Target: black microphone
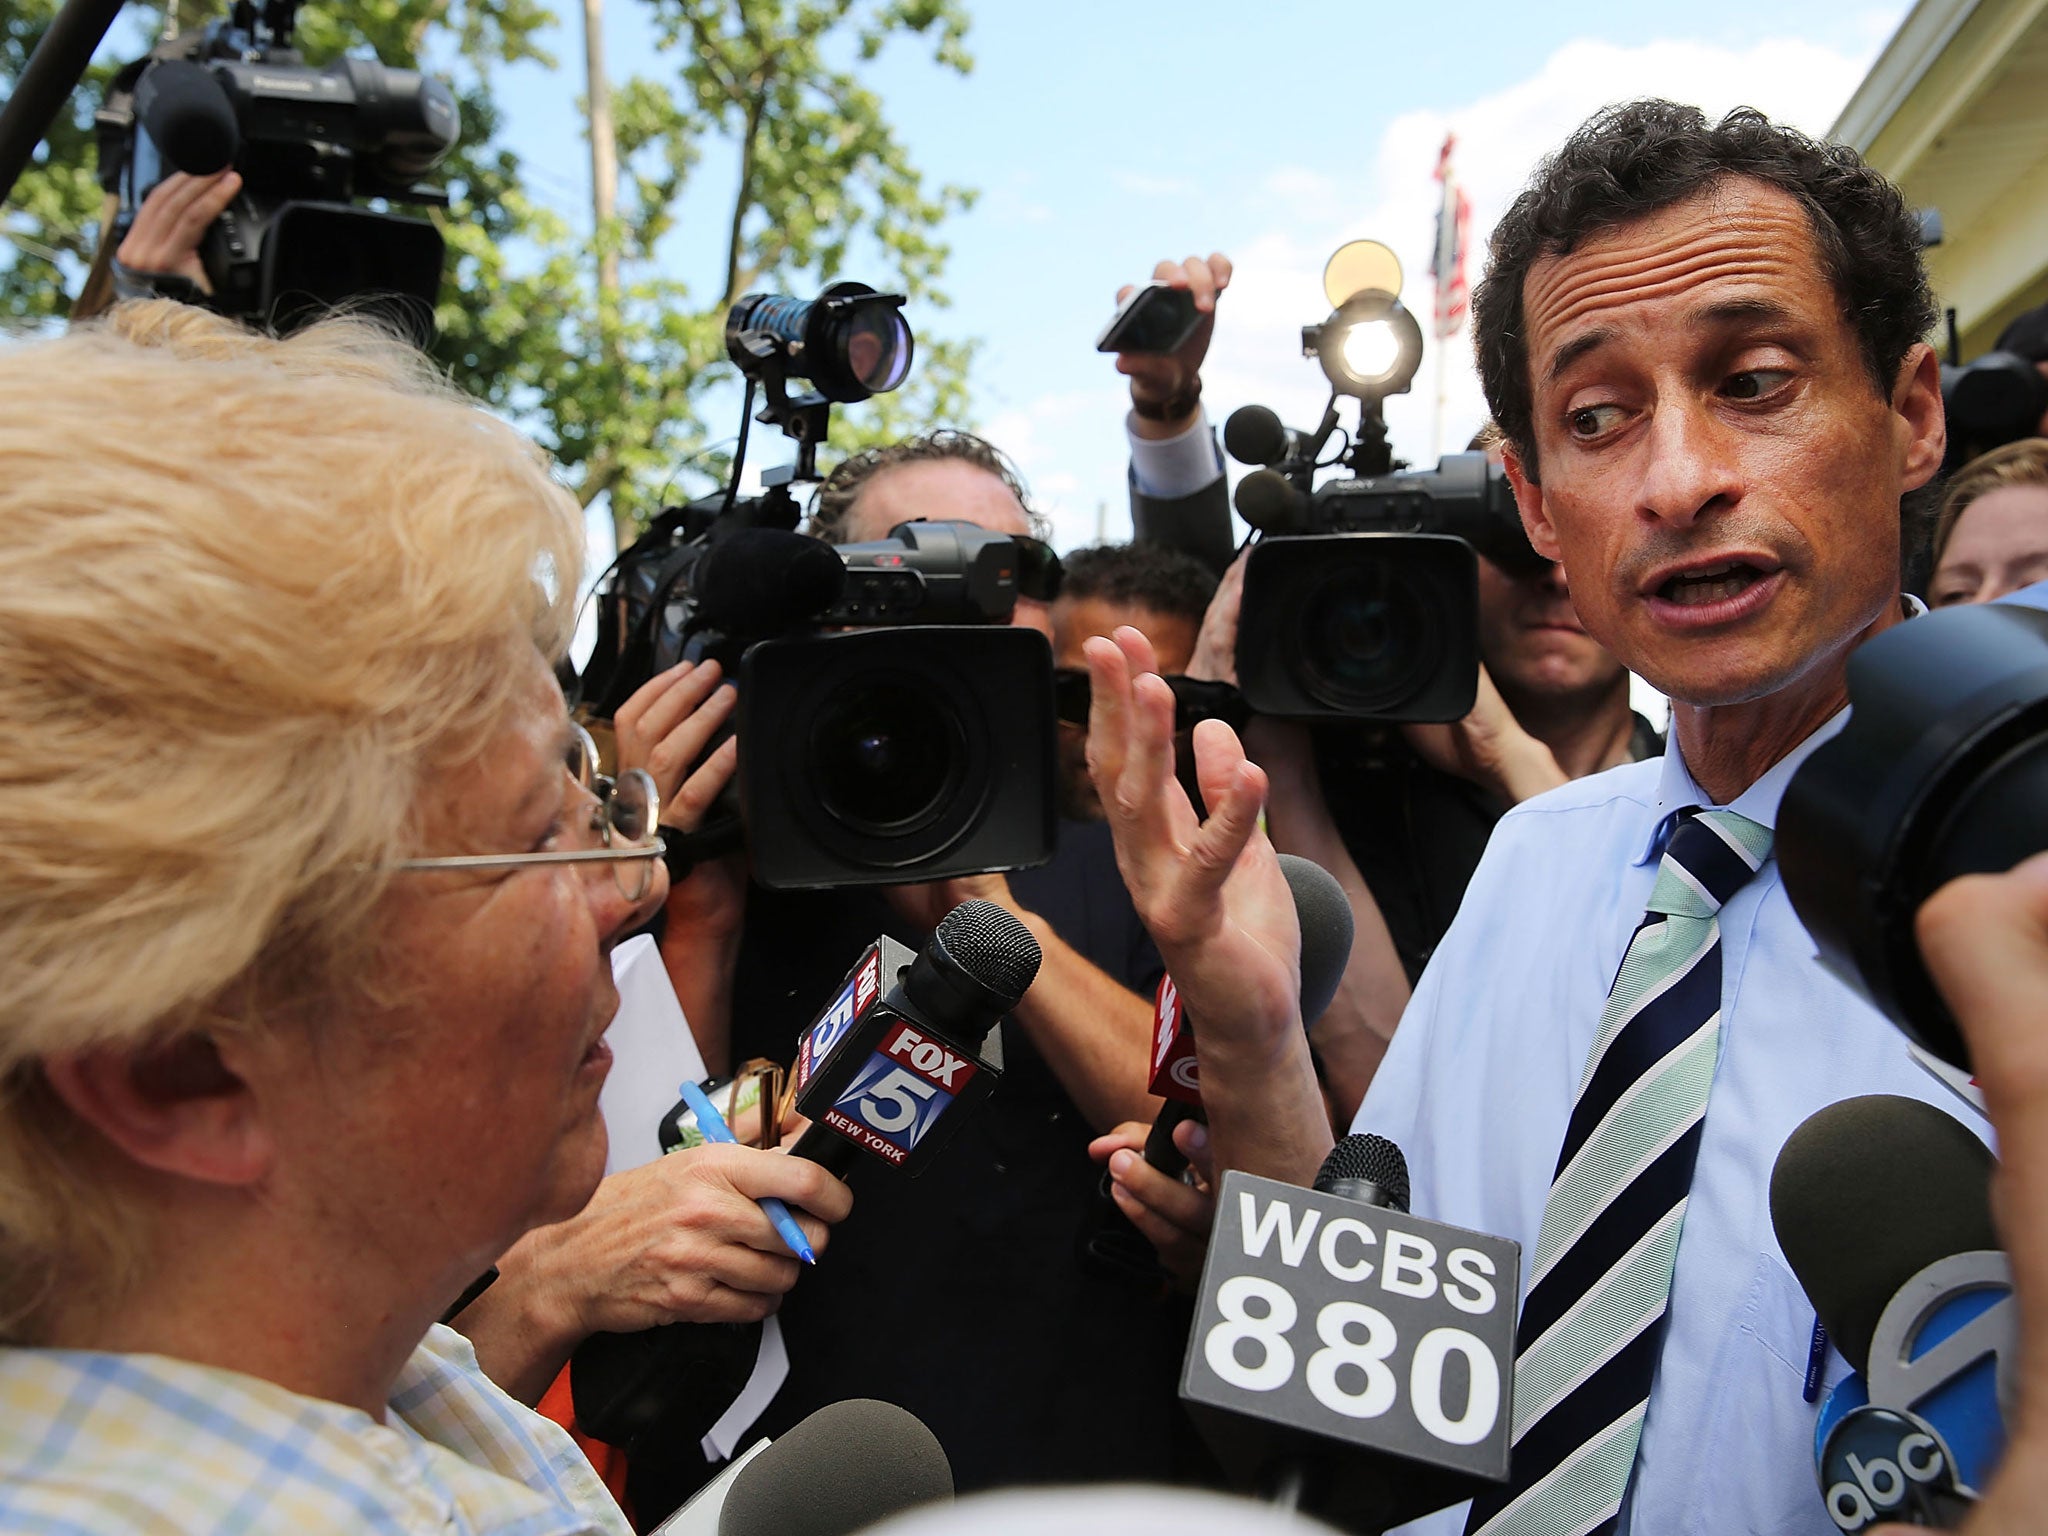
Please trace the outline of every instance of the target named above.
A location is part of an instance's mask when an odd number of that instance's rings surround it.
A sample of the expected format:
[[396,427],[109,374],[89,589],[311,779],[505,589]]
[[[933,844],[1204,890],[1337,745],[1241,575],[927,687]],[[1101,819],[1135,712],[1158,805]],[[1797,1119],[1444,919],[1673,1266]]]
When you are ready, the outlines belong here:
[[[1340,884],[1325,869],[1304,857],[1284,853],[1277,857],[1295,903],[1300,934],[1301,1011],[1305,1029],[1322,1016],[1343,979],[1354,935],[1354,916]],[[1149,1090],[1166,1097],[1147,1138],[1143,1155],[1149,1165],[1168,1175],[1179,1175],[1188,1161],[1172,1138],[1178,1125],[1203,1114],[1191,1027],[1170,977],[1162,982],[1155,1001],[1153,1072]],[[1081,1239],[1082,1261],[1099,1270],[1150,1285],[1166,1279],[1151,1245],[1114,1203],[1111,1176],[1104,1170],[1094,1211]]]
[[1281,535],[1308,531],[1311,526],[1310,511],[1312,498],[1281,474],[1271,469],[1255,469],[1243,477],[1235,490],[1234,503],[1238,514],[1250,525],[1264,534]]
[[954,1498],[954,1482],[949,1460],[929,1427],[897,1405],[873,1399],[852,1399],[831,1404],[806,1417],[777,1440],[759,1442],[655,1529],[651,1536],[844,1536],[912,1507]]
[[996,903],[975,898],[947,913],[922,951],[906,964],[892,958],[904,949],[885,937],[872,947],[826,1012],[800,1037],[793,1072],[796,1110],[812,1122],[790,1150],[844,1177],[863,1150],[914,1175],[1001,1076],[998,1069],[978,1059],[986,1035],[1023,998],[1043,961],[1040,946],[1018,919]]
[[1352,1133],[1338,1141],[1320,1168],[1312,1186],[1317,1190],[1368,1205],[1408,1213],[1410,1203],[1410,1182],[1405,1156],[1397,1145],[1385,1137],[1367,1133]]
[[764,528],[742,528],[706,550],[692,580],[703,625],[728,634],[775,635],[803,624],[834,604],[846,583],[846,568],[834,549],[820,540],[790,531]]
[[1255,466],[1271,466],[1294,454],[1300,443],[1300,434],[1286,428],[1275,412],[1265,406],[1253,404],[1241,407],[1231,414],[1224,426],[1223,441],[1226,451],[1240,463]]
[[1233,1485],[1353,1531],[1380,1531],[1469,1498],[1483,1482],[1504,1480],[1508,1472],[1519,1244],[1407,1214],[1408,1171],[1399,1147],[1382,1137],[1360,1134],[1344,1137],[1326,1158],[1310,1191],[1230,1169],[1223,1176],[1182,1379],[1182,1399]]
[[1961,1521],[2002,1458],[2017,1346],[2017,1318],[2009,1265],[1992,1222],[1988,1191],[1993,1157],[1957,1119],[1914,1098],[1874,1094],[1833,1104],[1808,1119],[1788,1139],[1774,1167],[1769,1197],[1779,1243],[1825,1328],[1856,1372],[1831,1389],[1816,1426],[1817,1468],[1824,1502],[1837,1528],[1853,1532],[1887,1521],[1951,1528]]
[[134,91],[134,109],[138,120],[156,144],[164,160],[175,169],[195,176],[209,176],[233,164],[239,148],[239,123],[224,87],[208,68],[187,60],[158,60],[143,71]]
[[[883,935],[862,955],[833,999],[800,1037],[792,1073],[796,1110],[813,1121],[790,1150],[844,1178],[864,1151],[915,1176],[994,1086],[1001,1073],[976,1055],[989,1030],[1016,1005],[1035,977],[1043,956],[1036,941],[1015,917],[993,902],[972,899],[947,913],[921,953]],[[634,1455],[657,1445],[701,1439],[745,1386],[757,1359],[761,1324],[676,1322],[629,1334],[596,1333],[581,1341],[571,1359],[571,1391],[579,1429]]]

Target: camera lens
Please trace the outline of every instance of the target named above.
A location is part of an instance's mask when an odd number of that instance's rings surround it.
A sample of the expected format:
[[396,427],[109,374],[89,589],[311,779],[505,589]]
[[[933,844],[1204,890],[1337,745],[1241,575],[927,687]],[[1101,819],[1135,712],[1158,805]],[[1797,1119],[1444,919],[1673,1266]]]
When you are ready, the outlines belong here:
[[825,812],[849,828],[869,835],[902,836],[922,830],[946,811],[965,771],[965,744],[959,721],[926,691],[889,679],[857,681],[842,697],[821,711],[813,727],[808,753],[812,781]]
[[1431,615],[1409,586],[1397,580],[1390,563],[1377,560],[1334,573],[1314,588],[1304,606],[1296,640],[1296,673],[1306,693],[1330,709],[1362,714],[1386,712],[1397,707],[1435,674],[1442,645]]
[[876,394],[898,389],[907,374],[912,356],[911,335],[899,309],[889,304],[863,305],[854,313],[845,331],[844,347],[847,371],[866,389]]

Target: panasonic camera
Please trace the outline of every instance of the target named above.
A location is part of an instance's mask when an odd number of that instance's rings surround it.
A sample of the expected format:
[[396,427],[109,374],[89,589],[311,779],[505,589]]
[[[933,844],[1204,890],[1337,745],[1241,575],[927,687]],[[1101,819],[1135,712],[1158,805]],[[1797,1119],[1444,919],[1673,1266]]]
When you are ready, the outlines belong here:
[[242,190],[206,233],[199,253],[213,292],[168,292],[176,280],[154,279],[159,290],[283,332],[341,304],[369,299],[393,310],[415,334],[429,334],[445,256],[441,235],[427,219],[364,206],[365,201],[446,206],[445,194],[421,182],[459,140],[459,118],[452,90],[439,79],[349,56],[315,69],[291,45],[297,0],[238,0],[229,17],[169,41],[118,75],[97,118],[100,181],[120,204],[109,238],[118,246],[151,189],[175,171],[204,176],[232,166],[242,176]]

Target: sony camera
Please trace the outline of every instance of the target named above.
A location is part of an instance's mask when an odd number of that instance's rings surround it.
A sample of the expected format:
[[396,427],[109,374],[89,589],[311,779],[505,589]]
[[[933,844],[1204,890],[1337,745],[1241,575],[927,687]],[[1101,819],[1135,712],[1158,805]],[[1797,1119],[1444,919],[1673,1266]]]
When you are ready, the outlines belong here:
[[[1502,470],[1477,451],[1445,456],[1434,471],[1381,473],[1307,485],[1313,458],[1262,407],[1246,407],[1226,427],[1225,443],[1239,460],[1269,465],[1245,477],[1236,492],[1239,513],[1263,535],[1246,565],[1237,649],[1239,687],[1250,707],[1261,714],[1302,719],[1341,717],[1441,722],[1459,719],[1473,708],[1480,660],[1476,553],[1513,573],[1537,570],[1544,564],[1528,543]],[[1277,433],[1282,451],[1269,451]]]
[[769,390],[763,420],[782,426],[799,444],[799,460],[756,498],[719,493],[662,513],[617,562],[600,595],[597,647],[579,682],[589,712],[608,718],[650,677],[683,660],[717,659],[738,690],[737,731],[744,744],[736,786],[702,832],[669,839],[688,857],[748,846],[755,880],[776,890],[912,882],[1042,864],[1051,856],[1056,825],[1055,725],[1051,649],[1040,633],[1007,626],[1020,590],[1049,599],[1058,571],[1038,546],[964,523],[910,521],[873,543],[832,546],[797,533],[792,482],[815,477],[812,454],[824,435],[823,396],[788,397],[787,374],[816,367],[836,399],[901,382],[893,345],[907,356],[910,335],[893,308],[902,300],[844,283],[825,297],[875,301],[821,308],[750,296],[733,313],[770,320],[773,329],[728,325],[731,355]]
[[120,204],[109,239],[119,245],[149,192],[175,170],[201,176],[234,166],[243,189],[207,232],[200,253],[213,292],[176,291],[177,279],[156,279],[157,290],[284,332],[346,302],[372,301],[392,311],[415,335],[429,335],[445,257],[441,235],[427,219],[361,206],[367,200],[445,206],[445,194],[420,182],[459,140],[456,100],[447,84],[414,71],[387,68],[375,60],[346,57],[315,70],[290,46],[297,0],[238,0],[229,16],[194,34],[174,38],[118,75],[97,118],[100,181]]

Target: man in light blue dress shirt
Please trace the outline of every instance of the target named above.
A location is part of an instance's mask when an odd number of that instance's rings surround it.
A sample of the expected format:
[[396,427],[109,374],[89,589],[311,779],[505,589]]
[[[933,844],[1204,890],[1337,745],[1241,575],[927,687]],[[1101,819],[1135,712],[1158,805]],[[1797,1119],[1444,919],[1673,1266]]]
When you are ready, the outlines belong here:
[[[1917,609],[1899,590],[1899,497],[1936,473],[1945,439],[1935,354],[1920,340],[1933,321],[1913,220],[1895,190],[1849,152],[1737,112],[1715,126],[1693,109],[1650,101],[1597,114],[1537,174],[1497,230],[1475,309],[1476,350],[1524,521],[1537,551],[1561,562],[1586,629],[1674,701],[1666,757],[1578,781],[1520,806],[1501,822],[1454,924],[1424,976],[1356,1121],[1405,1148],[1419,1214],[1517,1238],[1533,1259],[1561,1149],[1608,998],[1681,810],[1726,808],[1767,835],[1791,772],[1844,721],[1848,652]],[[1547,1533],[1831,1531],[1811,1467],[1815,1406],[1802,1393],[1815,1319],[1771,1232],[1766,1189],[1779,1147],[1803,1118],[1832,1101],[1874,1091],[1918,1095],[1969,1119],[1971,1112],[1912,1061],[1902,1036],[1819,963],[1769,858],[1719,909],[1721,1031],[1640,1439],[1617,1517],[1513,1526]],[[1204,1087],[1264,1062],[1265,1077],[1210,1100],[1218,1162],[1308,1183],[1324,1140],[1301,1129],[1313,1106],[1280,1107],[1299,1072],[1269,957],[1286,939],[1263,838],[1244,824],[1240,803],[1264,786],[1220,730],[1199,744],[1214,818],[1197,829],[1153,782],[1158,707],[1141,642],[1092,655],[1104,710],[1092,751],[1134,892],[1202,1033]],[[1433,1533],[1463,1530],[1462,1508],[1418,1524]]]

